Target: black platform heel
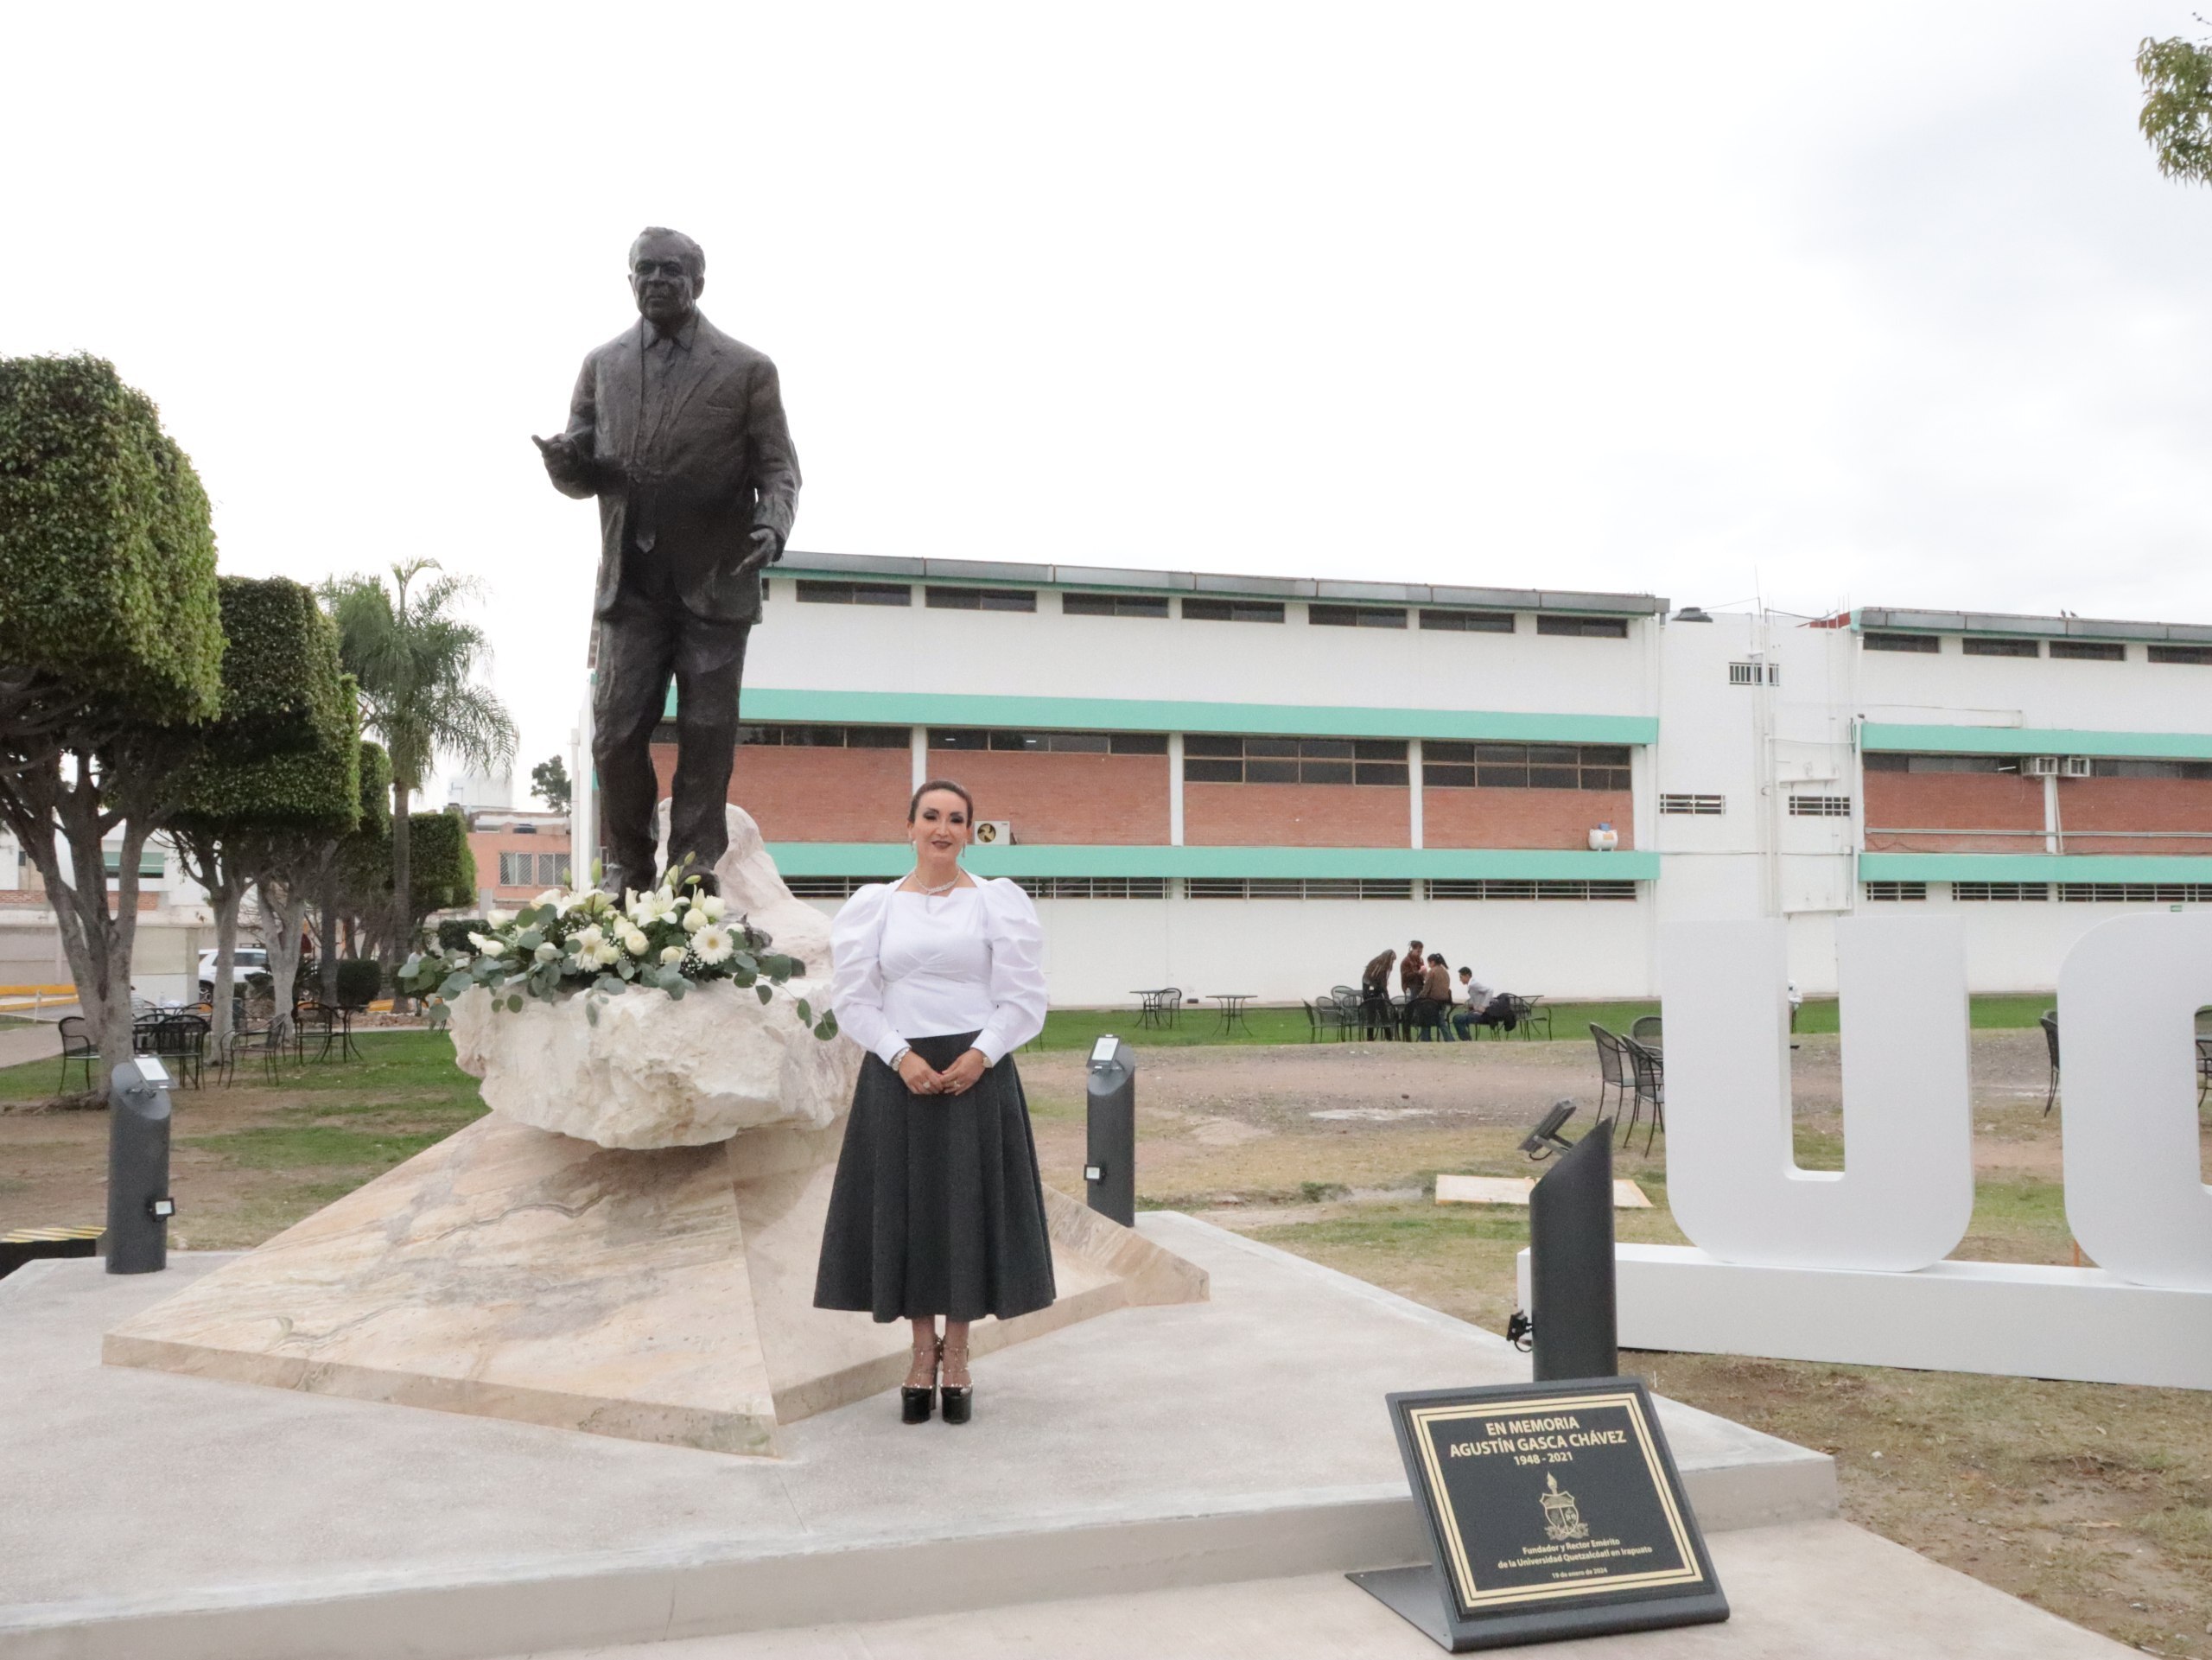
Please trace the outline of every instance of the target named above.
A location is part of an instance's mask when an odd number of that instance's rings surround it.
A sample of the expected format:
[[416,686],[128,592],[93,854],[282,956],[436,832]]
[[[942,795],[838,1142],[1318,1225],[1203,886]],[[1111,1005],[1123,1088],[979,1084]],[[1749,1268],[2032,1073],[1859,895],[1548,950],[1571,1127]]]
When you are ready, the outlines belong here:
[[[970,1421],[973,1400],[973,1382],[963,1385],[943,1384],[941,1388],[943,1416],[947,1424],[964,1424]],[[966,1372],[968,1369],[968,1352],[965,1345],[949,1352],[944,1341],[939,1342],[939,1367],[950,1367]]]
[[[916,1348],[912,1351],[913,1364],[909,1375],[926,1368],[932,1383],[924,1385],[901,1384],[902,1422],[911,1425],[927,1422],[932,1417],[936,1395],[935,1379],[942,1360],[942,1339],[928,1349]],[[950,1419],[951,1408],[948,1391],[947,1415]]]

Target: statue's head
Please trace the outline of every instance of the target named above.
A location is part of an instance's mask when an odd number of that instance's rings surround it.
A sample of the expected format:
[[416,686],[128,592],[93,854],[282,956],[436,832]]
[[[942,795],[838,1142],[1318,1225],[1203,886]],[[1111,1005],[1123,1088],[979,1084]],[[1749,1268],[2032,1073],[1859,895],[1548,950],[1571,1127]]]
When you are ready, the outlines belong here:
[[695,307],[698,295],[703,290],[705,258],[700,245],[688,236],[665,227],[650,226],[640,232],[630,248],[629,279],[640,315],[661,329],[681,325]]

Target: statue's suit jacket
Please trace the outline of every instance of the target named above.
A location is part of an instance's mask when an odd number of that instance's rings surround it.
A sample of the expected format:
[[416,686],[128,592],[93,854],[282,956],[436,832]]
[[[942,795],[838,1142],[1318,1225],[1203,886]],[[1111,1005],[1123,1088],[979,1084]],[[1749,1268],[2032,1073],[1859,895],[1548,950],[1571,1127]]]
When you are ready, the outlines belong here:
[[574,393],[567,436],[589,463],[585,478],[559,484],[565,494],[599,499],[603,535],[594,614],[605,617],[617,602],[626,558],[650,557],[668,575],[667,588],[693,615],[714,621],[754,622],[762,613],[758,575],[735,573],[758,527],[773,530],[779,551],[793,524],[801,476],[781,404],[778,373],[771,359],[726,334],[696,313],[689,351],[674,354],[666,383],[647,404],[642,354],[652,332],[643,320],[587,356]]

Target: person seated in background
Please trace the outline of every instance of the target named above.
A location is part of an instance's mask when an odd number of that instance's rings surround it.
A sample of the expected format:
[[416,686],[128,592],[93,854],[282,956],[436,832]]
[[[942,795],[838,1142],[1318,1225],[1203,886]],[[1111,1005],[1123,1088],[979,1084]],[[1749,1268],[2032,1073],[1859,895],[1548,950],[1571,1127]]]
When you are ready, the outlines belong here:
[[1360,980],[1362,1014],[1366,1036],[1370,1040],[1389,1029],[1392,1022],[1389,987],[1391,973],[1398,960],[1395,948],[1387,947],[1363,967]]
[[1459,970],[1461,1005],[1452,1015],[1452,1023],[1461,1039],[1471,1039],[1475,1025],[1499,1027],[1510,1032],[1516,1024],[1510,995],[1496,992],[1475,979],[1471,968],[1463,966]]
[[1429,954],[1421,985],[1408,1012],[1413,1025],[1418,1029],[1422,1040],[1451,1040],[1454,1035],[1449,1019],[1453,1003],[1451,973],[1441,953]]

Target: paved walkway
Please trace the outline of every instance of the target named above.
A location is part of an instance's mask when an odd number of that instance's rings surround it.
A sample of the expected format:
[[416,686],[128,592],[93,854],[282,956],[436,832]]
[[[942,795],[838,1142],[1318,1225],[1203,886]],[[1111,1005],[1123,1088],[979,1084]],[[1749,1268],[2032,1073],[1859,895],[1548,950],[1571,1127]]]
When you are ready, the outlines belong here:
[[[1625,1660],[2105,1660],[2133,1651],[1847,1523],[1831,1521],[1713,1534],[1707,1541],[1732,1613],[1728,1623],[1561,1643],[1524,1652]],[[537,1654],[521,1660],[1431,1660],[1441,1650],[1390,1610],[1333,1573],[1020,1605],[897,1620]]]
[[42,1019],[34,1025],[0,1028],[0,1066],[8,1066],[58,1056],[60,1046],[57,1028],[50,1019]]

